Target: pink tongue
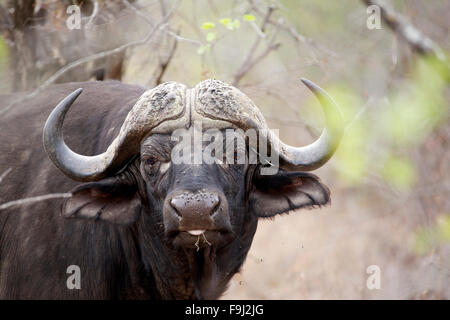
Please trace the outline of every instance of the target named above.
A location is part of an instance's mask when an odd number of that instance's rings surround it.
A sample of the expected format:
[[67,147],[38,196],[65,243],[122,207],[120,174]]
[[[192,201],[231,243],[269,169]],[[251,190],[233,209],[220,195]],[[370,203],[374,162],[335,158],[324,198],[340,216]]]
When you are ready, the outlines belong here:
[[188,230],[190,231],[186,231],[190,234],[196,236],[203,234],[206,231],[204,230]]

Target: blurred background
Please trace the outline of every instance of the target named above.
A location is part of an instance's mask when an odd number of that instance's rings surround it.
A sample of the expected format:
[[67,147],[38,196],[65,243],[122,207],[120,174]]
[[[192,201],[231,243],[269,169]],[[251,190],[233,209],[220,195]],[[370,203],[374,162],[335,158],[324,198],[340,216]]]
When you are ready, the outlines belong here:
[[[450,94],[450,67],[448,53],[450,46],[450,0],[423,1],[419,0],[376,1],[344,0],[240,0],[134,0],[0,0],[0,94],[27,90],[29,98],[54,83],[111,79],[151,87],[166,81],[175,81],[194,86],[201,80],[215,78],[233,84],[249,96],[260,108],[271,128],[280,130],[281,139],[291,145],[304,145],[317,138],[323,126],[321,109],[312,95],[299,81],[303,76],[325,88],[340,105],[347,125],[345,136],[336,156],[327,165],[316,172],[332,191],[332,206],[279,216],[272,220],[261,220],[250,252],[241,272],[234,277],[223,299],[450,299],[450,125],[449,116]],[[0,112],[12,107],[0,105]]]

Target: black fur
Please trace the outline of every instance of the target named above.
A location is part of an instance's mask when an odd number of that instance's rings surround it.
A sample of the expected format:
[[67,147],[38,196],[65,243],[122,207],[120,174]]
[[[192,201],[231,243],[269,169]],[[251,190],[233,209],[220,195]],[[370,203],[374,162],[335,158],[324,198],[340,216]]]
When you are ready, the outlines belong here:
[[[301,207],[327,204],[329,200],[329,190],[312,174],[280,172],[277,176],[261,177],[256,166],[231,166],[225,169],[217,165],[204,165],[194,179],[189,166],[172,165],[164,175],[149,172],[139,154],[120,174],[97,182],[78,185],[62,174],[47,157],[42,146],[42,129],[47,117],[60,100],[80,86],[85,90],[72,107],[66,119],[64,129],[66,142],[74,151],[86,155],[103,153],[118,133],[125,117],[145,88],[110,81],[106,82],[72,83],[53,86],[33,98],[18,103],[0,118],[0,174],[10,168],[11,172],[0,185],[0,203],[43,194],[73,191],[73,197],[65,202],[61,200],[46,201],[26,206],[21,206],[0,212],[0,299],[217,299],[225,290],[230,279],[242,266],[256,230],[258,217],[268,217]],[[176,246],[166,233],[163,216],[164,200],[168,193],[178,188],[195,190],[206,186],[216,188],[226,196],[232,230],[230,238],[220,235],[216,245],[201,247],[198,251],[194,248]],[[81,270],[81,290],[69,290],[66,285],[67,269],[71,265],[79,265]],[[0,97],[0,109],[24,94]],[[170,152],[165,136],[153,136],[149,144],[163,144]],[[152,153],[145,148],[140,154]]]

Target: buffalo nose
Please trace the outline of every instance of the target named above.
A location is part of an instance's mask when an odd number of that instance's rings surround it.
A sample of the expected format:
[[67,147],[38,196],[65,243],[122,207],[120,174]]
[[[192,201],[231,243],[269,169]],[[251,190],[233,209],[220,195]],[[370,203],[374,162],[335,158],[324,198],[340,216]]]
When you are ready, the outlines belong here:
[[198,192],[194,193],[190,192],[184,192],[173,197],[170,201],[172,207],[181,218],[210,218],[210,216],[214,214],[220,203],[220,199],[219,195],[215,192]]

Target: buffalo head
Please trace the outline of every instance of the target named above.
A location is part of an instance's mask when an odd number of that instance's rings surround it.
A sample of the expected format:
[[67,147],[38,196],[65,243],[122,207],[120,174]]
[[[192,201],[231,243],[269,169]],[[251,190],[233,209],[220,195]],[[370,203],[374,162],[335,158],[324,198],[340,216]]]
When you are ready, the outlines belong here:
[[[329,191],[316,176],[306,172],[318,168],[328,161],[337,147],[343,131],[339,109],[330,97],[319,87],[304,78],[303,83],[317,96],[325,112],[326,127],[319,138],[311,144],[303,147],[293,147],[284,143],[270,130],[258,109],[249,98],[236,88],[216,80],[207,80],[190,89],[181,84],[173,82],[165,83],[147,91],[140,97],[125,119],[118,135],[103,154],[86,156],[75,153],[65,144],[62,133],[64,118],[70,107],[81,93],[82,89],[76,90],[59,103],[49,117],[44,128],[43,139],[46,152],[55,165],[70,178],[85,182],[72,191],[73,196],[64,203],[62,210],[63,216],[103,220],[129,226],[140,220],[139,225],[144,225],[143,241],[153,242],[154,247],[162,246],[194,254],[200,250],[217,253],[214,264],[227,271],[220,282],[226,282],[240,267],[250,246],[259,217],[270,217],[299,208],[325,205],[329,200]],[[195,161],[195,152],[184,157],[190,161],[175,161],[174,156],[178,154],[180,142],[180,129],[193,135],[204,133],[212,129],[217,130],[213,140],[228,156],[231,147],[233,160],[241,154],[246,154],[243,161],[227,161],[224,157],[213,154],[214,161]],[[261,156],[260,148],[268,146],[272,157],[276,155],[276,163]],[[251,147],[247,130],[254,130],[258,135],[256,146]],[[229,257],[220,261],[219,250],[239,257],[236,263]],[[204,153],[210,145],[202,138],[200,144],[193,147]],[[275,166],[276,170],[270,174],[263,174],[263,170],[269,166]],[[252,152],[257,155],[258,162],[248,161]],[[231,142],[226,137],[230,129],[235,133]],[[176,131],[179,138],[173,139]],[[214,295],[202,294],[209,297]]]

